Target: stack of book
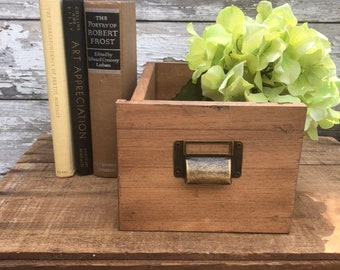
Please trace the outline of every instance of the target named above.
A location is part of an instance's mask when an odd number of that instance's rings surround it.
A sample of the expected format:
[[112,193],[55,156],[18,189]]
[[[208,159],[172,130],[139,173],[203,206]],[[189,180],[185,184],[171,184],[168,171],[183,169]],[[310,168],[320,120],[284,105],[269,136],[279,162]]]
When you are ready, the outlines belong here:
[[103,177],[117,177],[117,157],[116,134],[115,101],[119,98],[129,99],[136,85],[137,76],[136,57],[136,28],[135,3],[127,1],[67,0],[40,0],[40,13],[50,114],[56,175],[60,177],[69,177],[75,174],[84,175],[94,174]]

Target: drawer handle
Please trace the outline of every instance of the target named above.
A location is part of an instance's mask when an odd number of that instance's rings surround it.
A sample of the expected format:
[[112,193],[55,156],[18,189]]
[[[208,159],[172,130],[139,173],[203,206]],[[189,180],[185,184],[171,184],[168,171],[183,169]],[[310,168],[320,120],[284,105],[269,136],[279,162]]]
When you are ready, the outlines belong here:
[[203,142],[199,141],[175,141],[173,155],[174,153],[174,176],[178,178],[184,178],[186,184],[208,184],[227,185],[232,183],[232,178],[237,178],[241,177],[243,152],[243,144],[239,141],[208,141]]

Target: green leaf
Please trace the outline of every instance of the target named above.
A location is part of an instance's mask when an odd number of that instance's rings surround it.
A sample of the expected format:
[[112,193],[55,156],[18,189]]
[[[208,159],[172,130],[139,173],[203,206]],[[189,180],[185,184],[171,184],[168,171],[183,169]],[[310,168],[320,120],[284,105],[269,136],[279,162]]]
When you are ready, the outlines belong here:
[[256,9],[258,13],[256,17],[256,21],[263,23],[269,16],[272,12],[272,6],[271,2],[267,1],[260,1],[258,4]]
[[314,140],[318,140],[318,133],[317,129],[318,125],[316,122],[312,121],[308,121],[308,119],[307,117],[306,123],[308,122],[309,124],[307,129],[305,125],[305,132],[308,136],[310,139]]
[[215,56],[215,54],[217,50],[217,45],[216,45],[201,38],[198,37],[194,37],[190,40],[191,44],[189,52],[186,57],[186,62],[187,60],[189,68],[194,71],[193,78],[194,82],[195,81],[200,77],[202,73],[208,70],[211,66]]
[[253,85],[248,82],[241,76],[234,76],[230,81],[227,86],[223,89],[221,89],[223,92],[225,101],[245,101],[245,91],[249,90],[249,89],[253,88]]
[[[273,99],[283,93],[286,88],[286,86],[284,85],[279,85],[276,87],[265,87],[263,88],[263,92],[268,98]],[[275,101],[274,101],[272,102],[277,102]]]
[[294,59],[298,59],[306,53],[307,51],[315,46],[316,41],[314,35],[311,35],[311,34],[308,29],[307,24],[302,24],[304,25],[292,27],[289,32],[289,36],[290,38],[288,50],[290,54]]
[[287,84],[291,84],[295,82],[299,76],[301,71],[301,67],[298,61],[294,59],[286,52],[284,52],[282,56],[278,62],[275,66],[273,75],[278,82],[281,82]]
[[218,15],[216,21],[216,23],[222,25],[227,31],[233,35],[234,40],[236,40],[243,32],[243,26],[245,18],[244,14],[238,7],[234,6],[230,6],[221,10]]
[[245,24],[246,31],[244,36],[243,37],[242,49],[242,53],[247,54],[256,54],[258,51],[260,47],[263,42],[265,31],[268,29],[265,25],[253,22],[249,22]]
[[303,96],[308,92],[314,91],[315,87],[315,85],[309,83],[308,76],[309,74],[305,72],[303,72],[294,83],[288,85],[288,90],[291,95],[296,96]]
[[262,103],[266,103],[269,102],[268,98],[262,93],[250,93],[249,89],[248,91],[245,92],[245,96],[247,101],[250,102]]
[[227,46],[231,46],[233,40],[232,38],[232,34],[228,32],[227,32],[223,26],[218,24],[213,24],[215,25],[207,26],[205,29],[203,33],[203,38],[213,43]]
[[261,73],[262,72],[258,71],[255,76],[254,79],[254,83],[257,87],[259,89],[262,91],[263,89],[263,83]]
[[203,99],[202,93],[201,89],[200,84],[194,84],[191,79],[181,88],[181,89],[173,99],[173,100],[190,101],[198,101]]
[[309,72],[311,75],[309,79],[310,83],[314,83],[319,84],[320,80],[329,78],[337,76],[336,75],[336,67],[334,63],[331,59],[329,54],[324,55],[324,50],[322,49],[316,50],[316,48],[313,52],[309,52],[304,55],[300,57],[299,62],[304,71]]
[[234,67],[235,63],[239,63],[244,62],[251,74],[255,74],[259,69],[259,64],[258,57],[252,54],[238,54],[234,53],[236,54],[232,54],[231,58],[237,61],[233,61],[233,65]]
[[281,57],[283,53],[286,48],[286,45],[282,39],[277,37],[271,38],[273,37],[269,35],[265,35],[264,37],[264,41],[260,48],[259,49],[258,55],[259,61],[259,70],[262,70],[266,68],[269,64],[274,62]]
[[199,37],[199,36],[195,30],[193,26],[193,23],[192,22],[187,24],[187,28],[186,28],[188,33],[195,37]]
[[269,99],[271,101],[269,102],[274,102],[282,104],[287,103],[292,103],[292,104],[296,103],[300,103],[302,101],[299,98],[291,96],[292,95],[278,95]]
[[225,102],[226,101],[245,101],[245,92],[254,87],[254,85],[250,83],[246,80],[243,77],[244,70],[244,66],[245,62],[241,62],[233,67],[226,75],[226,76],[219,89],[220,92],[223,93]]
[[332,109],[328,109],[327,113],[328,115],[328,117],[318,122],[321,128],[326,129],[332,128],[335,124],[339,124],[340,122],[340,112],[336,111]]
[[284,4],[273,9],[271,13],[263,23],[264,23],[270,27],[272,31],[282,31],[282,29],[289,28],[289,27],[296,26],[298,21],[294,15],[289,4]]
[[212,66],[206,73],[202,75],[201,80],[202,91],[203,95],[217,101],[223,101],[223,94],[220,92],[218,90],[221,84],[224,80],[226,76],[221,66]]

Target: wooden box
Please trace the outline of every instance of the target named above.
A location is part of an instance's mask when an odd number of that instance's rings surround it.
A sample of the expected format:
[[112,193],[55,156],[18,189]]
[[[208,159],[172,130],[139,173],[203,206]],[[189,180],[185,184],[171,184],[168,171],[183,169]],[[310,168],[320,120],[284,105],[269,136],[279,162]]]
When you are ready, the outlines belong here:
[[[131,100],[117,100],[118,159],[119,173],[119,226],[120,230],[165,231],[199,231],[285,233],[289,232],[293,208],[306,111],[305,104],[259,104],[242,102],[178,101],[170,100],[192,76],[185,63],[148,63],[139,81]],[[182,141],[202,143],[202,151],[214,152],[214,143],[225,142],[240,142],[242,147],[241,171],[231,178],[231,184],[222,185],[206,183],[202,184],[186,184],[185,177],[176,177],[175,144]],[[227,152],[233,152],[234,145]],[[234,170],[233,160],[231,166]],[[203,145],[208,142],[208,147]]]

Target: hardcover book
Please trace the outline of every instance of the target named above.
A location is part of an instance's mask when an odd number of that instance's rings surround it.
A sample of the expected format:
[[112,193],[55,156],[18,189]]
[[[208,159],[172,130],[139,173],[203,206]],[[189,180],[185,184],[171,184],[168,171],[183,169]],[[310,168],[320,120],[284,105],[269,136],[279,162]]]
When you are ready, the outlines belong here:
[[137,78],[136,55],[136,27],[135,6],[135,2],[104,1],[84,0],[87,41],[88,69],[89,82],[92,134],[93,156],[93,167],[95,175],[103,177],[117,177],[117,148],[115,103],[117,99],[122,98],[129,99],[136,85]]
[[71,117],[75,161],[76,167],[76,171],[78,175],[88,175],[93,173],[92,146],[89,95],[87,61],[84,13],[84,5],[83,0],[63,0],[63,24],[65,40],[66,66],[67,64],[68,83]]
[[62,16],[61,0],[40,0],[39,3],[44,55],[46,72],[47,88],[49,104],[52,135],[56,177],[69,177],[73,175],[75,170],[73,155],[72,139],[68,90],[66,68],[63,31]]

